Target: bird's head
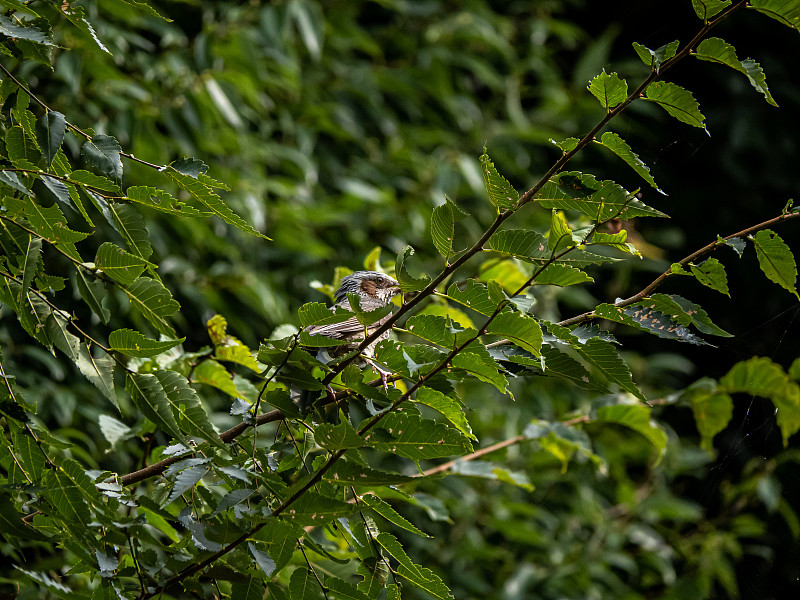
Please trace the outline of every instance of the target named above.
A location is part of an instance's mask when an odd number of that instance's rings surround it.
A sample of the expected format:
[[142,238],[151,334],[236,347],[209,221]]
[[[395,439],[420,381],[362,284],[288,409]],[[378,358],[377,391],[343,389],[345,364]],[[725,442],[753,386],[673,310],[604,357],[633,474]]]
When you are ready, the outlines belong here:
[[401,291],[397,281],[385,274],[375,271],[357,271],[342,278],[339,289],[335,292],[335,299],[336,303],[346,301],[348,292],[358,294],[363,297],[370,297],[378,300],[386,304],[396,295]]

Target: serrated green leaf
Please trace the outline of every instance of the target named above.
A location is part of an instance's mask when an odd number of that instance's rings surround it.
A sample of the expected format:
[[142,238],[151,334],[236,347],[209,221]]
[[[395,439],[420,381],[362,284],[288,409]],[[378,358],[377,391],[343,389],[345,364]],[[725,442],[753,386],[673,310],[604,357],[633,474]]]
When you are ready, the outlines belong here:
[[776,407],[776,416],[778,425],[782,433],[784,446],[788,445],[789,438],[800,430],[800,386],[785,373],[781,367],[765,357],[755,357],[736,364],[731,370],[720,379],[720,391],[730,393],[744,393],[769,398]]
[[679,44],[678,40],[673,41],[654,50],[636,42],[633,42],[633,47],[637,54],[646,66],[653,67],[657,73],[663,63],[676,55]]
[[161,354],[182,343],[186,339],[169,340],[159,341],[148,338],[139,332],[131,329],[121,329],[113,331],[109,335],[109,345],[112,350],[124,353],[129,356],[141,358],[149,358]]
[[565,154],[570,152],[574,150],[577,146],[580,140],[574,137],[569,137],[559,142],[552,139],[548,140],[561,149]]
[[630,393],[639,399],[645,402],[645,397],[633,381],[629,368],[619,355],[615,347],[610,343],[598,338],[590,338],[585,344],[574,346],[579,354],[591,365],[597,369],[606,379],[619,385],[621,389]]
[[368,494],[361,497],[361,502],[385,519],[398,527],[425,538],[430,538],[430,536],[418,528],[395,510],[392,506],[377,496],[372,494]]
[[112,224],[116,230],[122,237],[129,251],[133,254],[145,260],[149,259],[153,251],[150,241],[148,232],[142,217],[137,211],[130,207],[125,205],[105,203]]
[[561,262],[569,257],[570,253],[558,260],[558,262],[551,264],[546,267],[538,274],[533,282],[536,285],[552,285],[561,287],[565,287],[585,283],[594,282],[593,278],[583,271],[577,268],[567,264],[561,264]]
[[404,578],[430,596],[439,600],[447,600],[453,597],[449,589],[444,583],[439,576],[429,569],[414,564],[408,556],[397,539],[389,533],[382,532],[374,538],[398,563],[397,574]]
[[369,446],[407,458],[419,460],[465,454],[472,451],[472,446],[469,440],[458,430],[432,420],[424,419],[409,413],[401,412],[387,414],[379,423],[364,435],[364,440]]
[[106,295],[104,284],[100,281],[88,276],[82,268],[76,268],[76,282],[78,290],[82,298],[94,313],[100,318],[103,323],[108,324],[110,317],[110,312],[108,308],[104,307],[102,303]]
[[516,345],[538,356],[542,345],[542,332],[539,323],[534,319],[521,313],[508,311],[498,314],[488,326],[487,333],[500,336],[509,340]]
[[756,90],[763,94],[767,102],[774,106],[778,106],[770,93],[766,83],[764,71],[757,62],[749,58],[743,61],[739,61],[734,47],[720,38],[707,38],[700,43],[693,55],[702,60],[726,65],[745,75]]
[[18,301],[22,302],[22,297],[26,297],[31,284],[41,263],[41,252],[42,242],[41,238],[29,235],[28,238],[28,243],[20,266],[22,271],[22,282],[20,290],[20,298]]
[[468,215],[458,207],[455,203],[451,202],[449,198],[445,197],[445,203],[439,206],[433,208],[431,216],[431,234],[434,245],[439,253],[447,260],[455,253],[453,248],[455,232],[455,223]]
[[639,405],[616,404],[618,405],[606,406],[598,409],[596,422],[610,422],[625,426],[641,434],[657,449],[660,458],[666,449],[667,439],[667,434],[652,418],[652,411],[650,407]]
[[66,122],[65,117],[62,113],[54,111],[47,111],[37,122],[36,130],[39,147],[46,164],[49,167],[61,146],[66,130]]
[[0,170],[0,182],[4,183],[14,189],[21,192],[29,197],[33,197],[33,193],[20,179],[16,172],[8,170]]
[[90,170],[110,179],[116,183],[120,183],[122,176],[123,168],[120,155],[121,149],[119,142],[114,137],[102,134],[98,134],[91,139],[86,141],[81,148],[81,155],[84,162]]
[[553,255],[559,253],[570,246],[574,246],[576,242],[573,236],[573,233],[563,213],[553,209],[551,212],[551,223],[548,236],[548,247]]
[[726,8],[731,5],[731,0],[692,0],[692,5],[697,17],[705,21],[706,21],[712,18]]
[[454,398],[446,395],[440,391],[429,387],[422,386],[417,391],[414,401],[432,408],[441,414],[446,418],[460,431],[467,437],[477,441],[477,437],[473,433],[460,402]]
[[591,245],[598,245],[611,247],[623,252],[642,258],[641,253],[637,250],[633,244],[626,242],[627,238],[627,231],[624,229],[616,233],[611,233],[595,232],[592,237]]
[[355,505],[322,495],[311,491],[307,491],[301,495],[299,499],[288,507],[280,516],[289,522],[298,525],[322,525],[332,520],[349,515],[357,509]]
[[457,283],[451,284],[447,291],[447,295],[448,299],[463,305],[480,313],[486,316],[493,314],[500,302],[505,301],[505,296],[502,292],[494,293],[484,284],[469,278],[463,286],[462,290]]
[[411,317],[406,321],[406,328],[413,334],[429,342],[436,344],[449,350],[453,350],[456,346],[477,335],[477,331],[472,329],[463,329],[458,327],[451,321],[443,317],[425,314],[419,314]]
[[652,308],[634,305],[623,308],[610,304],[600,304],[594,308],[595,314],[599,317],[631,326],[663,338],[690,343],[697,345],[708,345],[706,342],[686,329],[683,324],[673,320],[670,316]]
[[[551,258],[551,253],[548,247],[547,239],[539,233],[527,230],[517,230],[511,229],[497,232],[489,239],[489,246],[493,251],[502,253],[541,266]],[[558,264],[562,264],[580,268],[595,264],[600,264],[619,261],[617,259],[582,250],[573,250],[558,260]]]
[[202,464],[189,467],[180,471],[174,480],[173,487],[167,500],[162,503],[162,507],[166,507],[183,494],[195,486],[207,473],[209,469],[207,465]]
[[67,327],[68,322],[62,314],[53,311],[47,318],[45,322],[45,331],[47,336],[55,346],[74,362],[79,356],[80,341],[78,337],[68,332]]
[[497,207],[500,211],[510,209],[514,207],[519,199],[519,195],[510,184],[497,170],[484,148],[484,151],[480,158],[484,183],[485,188],[492,204]]
[[321,303],[315,302],[303,304],[298,310],[298,315],[301,327],[306,328],[312,326],[335,324],[343,322],[354,316],[353,313],[349,311],[339,309],[335,310]]
[[704,115],[700,112],[698,103],[689,91],[671,82],[657,81],[649,85],[645,91],[645,100],[657,103],[669,114],[684,123],[703,129],[707,132]]
[[130,200],[157,210],[170,214],[180,215],[194,217],[202,217],[209,216],[214,213],[207,211],[202,211],[188,204],[177,199],[167,192],[158,188],[147,186],[131,186],[126,191],[126,195]]
[[499,371],[495,362],[484,346],[476,344],[472,344],[453,358],[451,362],[453,367],[464,370],[479,380],[494,386],[502,393],[510,393],[508,389],[508,381],[504,375]]
[[366,445],[365,442],[358,434],[351,424],[346,420],[342,419],[340,423],[336,425],[328,423],[323,423],[317,426],[314,433],[314,439],[319,446],[332,451],[349,448],[358,448]]
[[37,170],[37,165],[41,157],[41,154],[33,141],[25,133],[23,127],[18,124],[9,128],[5,140],[5,144],[8,157],[15,167],[24,169]]
[[689,264],[691,272],[700,283],[730,297],[727,281],[727,276],[723,265],[716,258],[709,258],[699,265]]
[[154,374],[127,373],[126,387],[134,404],[142,413],[146,417],[155,423],[160,429],[185,445],[188,445],[188,441],[180,429],[171,409],[168,397],[159,379]]
[[800,29],[800,4],[795,0],[751,0],[748,4],[749,7],[758,11],[774,19],[787,26],[796,30]]
[[23,24],[4,15],[0,15],[0,32],[10,38],[17,40],[25,40],[39,44],[49,46],[55,46],[52,38],[52,34],[49,29],[48,22],[44,19],[37,19],[33,21],[27,21]]
[[714,324],[703,309],[698,305],[678,295],[656,294],[639,302],[636,304],[645,308],[655,310],[670,316],[683,326],[691,324],[702,333],[724,337],[732,337],[732,335]]
[[[324,581],[325,585],[329,591],[333,592],[337,600],[370,600],[371,596],[366,595],[362,592],[354,585],[336,578],[328,577]],[[389,600],[392,600],[390,596]]]
[[61,470],[46,471],[43,482],[46,489],[46,496],[49,502],[56,510],[64,523],[68,528],[86,526],[91,519],[91,511],[77,484]]
[[31,483],[38,483],[41,479],[46,470],[45,454],[27,430],[21,430],[19,431],[12,431],[11,440],[12,438],[14,454],[18,462],[18,466],[24,474],[24,477]]
[[213,189],[196,177],[186,174],[175,168],[174,164],[166,168],[166,173],[173,179],[180,188],[190,194],[192,198],[207,208],[217,216],[227,223],[245,232],[264,239],[269,239],[254,228],[227,206]]
[[193,373],[192,378],[194,382],[206,384],[216,388],[233,397],[241,396],[233,382],[231,374],[223,365],[212,359],[206,359],[196,366]]
[[[397,485],[413,481],[418,478],[397,474],[380,471],[366,466],[358,465],[352,462],[347,462],[340,460],[322,476],[324,480],[336,485],[353,486],[388,486]],[[360,445],[364,445],[363,440]]]
[[291,600],[323,600],[323,591],[317,578],[306,567],[299,567],[292,573],[288,587]]
[[115,391],[113,377],[114,361],[110,356],[106,355],[98,357],[93,356],[91,352],[85,344],[81,344],[78,358],[75,363],[83,375],[102,392],[104,396],[112,402],[118,410],[119,406]]
[[797,269],[794,257],[789,247],[777,233],[768,229],[757,232],[752,238],[762,272],[772,281],[800,298],[796,289]]
[[733,399],[726,393],[717,391],[715,382],[707,380],[701,380],[686,390],[681,396],[682,400],[688,401],[692,409],[698,431],[701,435],[701,448],[709,452],[713,452],[713,438],[728,425],[733,415]]
[[81,262],[82,260],[74,247],[74,243],[85,239],[88,234],[71,230],[66,226],[67,220],[59,208],[55,205],[45,208],[40,205],[32,199],[27,199],[25,214],[31,227],[40,235],[52,243],[56,244],[70,256]]
[[614,218],[629,219],[636,217],[668,217],[665,213],[648,206],[618,184],[610,180],[598,181],[593,175],[576,172],[562,172],[552,177],[536,195],[535,201],[545,208],[568,210],[576,210],[586,215],[594,222],[599,222]]
[[[249,576],[232,583],[231,588],[231,597],[240,600],[263,600],[265,592],[265,581],[260,577]],[[129,0],[121,0],[127,3]]]
[[123,288],[131,303],[160,333],[174,337],[174,331],[167,318],[179,310],[181,306],[173,298],[168,289],[159,281],[150,278],[140,277],[130,286]]
[[410,255],[414,254],[413,248],[407,245],[397,254],[395,268],[396,278],[403,292],[419,291],[425,288],[430,282],[430,278],[427,274],[420,277],[414,277],[408,273],[405,263]]
[[98,248],[95,260],[95,265],[111,278],[124,285],[130,285],[136,281],[151,263],[139,257],[126,252],[111,242],[105,242]]
[[616,73],[606,73],[604,69],[602,72],[591,80],[587,88],[600,102],[603,108],[610,109],[624,101],[627,96],[627,82],[619,77]]
[[68,176],[70,181],[83,186],[87,186],[99,190],[113,193],[119,195],[121,191],[120,187],[109,179],[86,170],[78,170],[70,172]]
[[618,134],[611,132],[605,132],[598,143],[607,148],[625,162],[650,185],[660,193],[665,194],[658,186],[650,173],[650,169]]

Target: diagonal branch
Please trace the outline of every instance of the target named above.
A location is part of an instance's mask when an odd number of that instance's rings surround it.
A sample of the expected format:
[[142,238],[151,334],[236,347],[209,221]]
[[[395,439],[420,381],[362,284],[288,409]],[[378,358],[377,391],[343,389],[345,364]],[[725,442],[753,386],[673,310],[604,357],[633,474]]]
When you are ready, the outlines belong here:
[[[800,211],[782,214],[771,219],[716,240],[706,245],[676,263],[684,267],[695,260],[720,248],[727,240],[745,237],[760,230],[800,217]],[[663,272],[644,288],[632,296],[614,303],[615,307],[625,307],[640,301],[648,296],[671,276],[675,274],[669,268]],[[590,320],[596,316],[595,311],[590,311],[562,321],[557,324],[564,326],[569,326]]]

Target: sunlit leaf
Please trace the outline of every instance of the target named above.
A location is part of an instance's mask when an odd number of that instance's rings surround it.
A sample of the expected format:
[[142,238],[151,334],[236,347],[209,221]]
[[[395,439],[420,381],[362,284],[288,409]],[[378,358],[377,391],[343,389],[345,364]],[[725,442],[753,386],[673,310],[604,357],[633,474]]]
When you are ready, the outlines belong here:
[[415,250],[410,246],[405,246],[397,255],[395,266],[396,277],[403,292],[409,292],[423,290],[430,282],[430,278],[427,274],[419,277],[415,277],[409,274],[406,268],[406,262],[409,256],[413,254]]
[[601,137],[599,143],[621,158],[625,162],[639,175],[649,184],[659,192],[664,193],[658,186],[650,173],[650,169],[618,134],[611,132],[605,132]]
[[704,21],[709,20],[726,8],[731,5],[731,0],[692,0],[692,6],[697,16]]
[[666,449],[667,439],[667,433],[652,419],[651,408],[641,405],[616,404],[618,405],[606,406],[598,409],[596,422],[610,422],[625,426],[643,435],[657,450],[660,458]]
[[705,125],[705,116],[700,112],[698,103],[689,91],[671,82],[657,81],[648,86],[645,92],[645,100],[654,102],[663,108],[666,112],[680,121],[707,131]]
[[619,385],[621,389],[644,401],[645,397],[633,381],[629,368],[619,355],[615,347],[610,343],[598,338],[591,338],[584,344],[575,347],[578,352],[591,366],[597,369],[606,379]]
[[419,460],[465,454],[473,449],[468,438],[456,429],[435,421],[421,418],[407,412],[399,413],[388,413],[379,423],[364,435],[364,440],[369,446],[404,457]]
[[131,285],[123,289],[134,307],[160,332],[168,336],[174,336],[174,330],[166,318],[179,311],[180,305],[173,298],[168,289],[159,281],[145,277],[140,277]]
[[723,265],[716,258],[709,258],[698,265],[690,264],[689,266],[692,273],[699,282],[730,297],[727,282],[727,275]]
[[756,233],[752,239],[761,269],[769,279],[800,298],[796,289],[797,269],[794,257],[790,249],[779,235],[767,228]]
[[432,408],[444,416],[459,430],[467,437],[477,441],[476,437],[473,433],[465,414],[462,405],[455,399],[437,390],[428,387],[422,386],[417,391],[414,401]]
[[763,94],[767,102],[774,106],[778,106],[771,95],[767,86],[764,72],[759,63],[749,58],[743,61],[739,61],[734,47],[723,40],[717,37],[704,39],[698,46],[693,55],[702,60],[719,63],[730,67],[744,74],[756,90]]
[[652,67],[658,72],[661,65],[666,61],[676,55],[679,44],[679,40],[675,40],[654,50],[636,42],[633,42],[634,49],[639,57],[647,66]]
[[751,0],[748,4],[748,6],[774,19],[787,26],[796,30],[800,29],[800,4],[795,0]]
[[604,108],[610,109],[624,101],[627,95],[627,82],[619,77],[616,73],[606,73],[604,69],[601,73],[592,79],[587,87],[591,94],[596,97]]
[[95,260],[95,265],[111,278],[124,285],[129,285],[136,281],[150,263],[139,257],[126,252],[117,246],[110,242],[105,242],[98,248]]
[[500,210],[506,210],[514,207],[519,199],[519,195],[505,178],[499,173],[484,148],[484,152],[480,158],[485,188],[492,204]]

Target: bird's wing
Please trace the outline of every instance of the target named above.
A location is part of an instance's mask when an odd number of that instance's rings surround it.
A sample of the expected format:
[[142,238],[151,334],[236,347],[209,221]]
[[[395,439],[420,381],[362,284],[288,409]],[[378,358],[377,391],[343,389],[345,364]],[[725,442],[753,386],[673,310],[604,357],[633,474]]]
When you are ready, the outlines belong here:
[[[342,322],[331,324],[315,326],[309,326],[305,331],[311,335],[322,335],[336,339],[341,339],[353,337],[359,337],[363,338],[364,326],[358,322],[357,317],[352,317]],[[388,315],[375,323],[368,326],[368,330],[372,331],[383,324],[392,315]],[[378,302],[377,306],[367,305],[362,298],[361,306],[366,310],[374,310],[383,306],[383,304]],[[343,307],[349,309],[349,305]],[[333,307],[334,313],[337,307]]]

